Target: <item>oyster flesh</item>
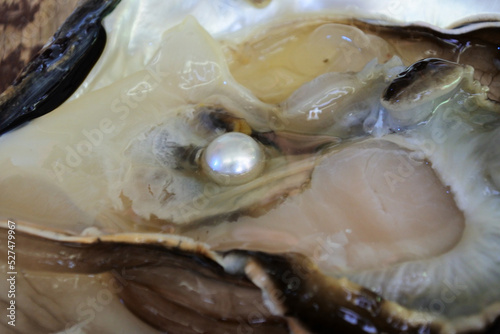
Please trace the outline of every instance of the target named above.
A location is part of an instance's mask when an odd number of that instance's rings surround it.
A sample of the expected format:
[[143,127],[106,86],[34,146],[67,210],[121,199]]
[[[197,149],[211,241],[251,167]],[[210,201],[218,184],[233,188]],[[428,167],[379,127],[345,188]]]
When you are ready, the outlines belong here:
[[427,24],[402,24],[382,17],[376,12],[339,12],[340,4],[317,0],[307,5],[278,0],[229,2],[93,1],[83,1],[50,41],[0,97],[0,249],[13,257],[0,262],[9,279],[2,282],[0,300],[8,312],[1,323],[2,332],[43,333],[231,333],[497,333],[500,320],[500,95],[498,44],[500,21],[492,16],[472,18],[447,29]]

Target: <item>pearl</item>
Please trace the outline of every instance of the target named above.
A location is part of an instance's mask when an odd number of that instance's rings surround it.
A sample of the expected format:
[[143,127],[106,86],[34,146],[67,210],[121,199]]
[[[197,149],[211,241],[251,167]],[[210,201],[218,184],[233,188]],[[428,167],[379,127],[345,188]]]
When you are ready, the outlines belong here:
[[260,145],[251,137],[242,133],[234,132],[221,135],[209,144],[203,153],[202,160],[202,168],[206,175],[215,182],[222,185],[236,185],[246,183],[256,178],[263,170],[265,163],[265,155]]

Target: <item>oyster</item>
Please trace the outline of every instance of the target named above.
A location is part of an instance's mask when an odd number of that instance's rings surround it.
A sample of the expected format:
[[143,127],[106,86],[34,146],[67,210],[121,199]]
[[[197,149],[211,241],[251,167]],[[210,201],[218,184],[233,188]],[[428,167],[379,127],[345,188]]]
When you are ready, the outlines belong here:
[[[201,1],[186,9],[153,1],[83,2],[58,33],[74,26],[75,37],[102,38],[101,19],[108,35],[106,47],[88,75],[78,67],[80,57],[94,59],[97,51],[73,52],[80,42],[63,50],[55,74],[43,80],[61,85],[57,78],[87,78],[62,106],[53,85],[35,86],[41,75],[53,71],[33,71],[45,53],[30,64],[17,82],[2,95],[1,146],[0,207],[2,241],[15,235],[17,332],[175,332],[330,333],[333,329],[343,333],[464,333],[497,329],[500,310],[499,234],[500,141],[497,70],[497,22],[475,23],[451,30],[430,27],[347,19],[325,9],[319,14],[294,13],[285,1],[257,4],[242,2],[236,11],[228,4],[215,5]],[[207,19],[207,10],[219,10],[232,19],[220,23]],[[2,282],[2,303],[8,306],[12,280]],[[12,243],[1,242],[2,252],[13,251]],[[5,333],[14,329],[6,319],[3,323]],[[28,124],[11,130],[27,118],[32,119]],[[264,26],[254,29],[256,16]],[[23,98],[27,88],[34,101]],[[177,14],[186,10],[196,17]],[[7,273],[9,262],[1,263]]]

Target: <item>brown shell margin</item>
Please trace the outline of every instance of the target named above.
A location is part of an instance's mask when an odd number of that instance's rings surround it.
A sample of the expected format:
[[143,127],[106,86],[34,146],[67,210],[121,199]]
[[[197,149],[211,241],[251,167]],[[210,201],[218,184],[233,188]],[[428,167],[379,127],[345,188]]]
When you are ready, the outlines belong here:
[[0,0],[0,93],[4,91],[33,57],[52,36],[62,23],[69,16],[76,6],[78,0]]

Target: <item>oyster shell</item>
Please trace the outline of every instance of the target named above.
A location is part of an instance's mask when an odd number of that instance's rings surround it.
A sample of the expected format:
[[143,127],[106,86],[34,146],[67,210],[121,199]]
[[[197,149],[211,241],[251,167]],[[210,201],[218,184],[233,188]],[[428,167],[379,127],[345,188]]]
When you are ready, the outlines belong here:
[[60,5],[55,1],[42,1],[35,1],[24,2],[14,1],[3,1],[0,5],[0,10],[2,14],[0,25],[2,32],[2,40],[0,44],[2,51],[0,58],[0,91],[4,91],[32,58],[43,46],[47,42],[57,29],[71,13],[74,9],[77,0],[69,0]]
[[[496,23],[472,25],[456,30],[355,21],[331,15],[289,17],[288,3],[276,1],[255,8],[241,3],[243,16],[273,23],[259,32],[242,31],[241,16],[216,24],[197,13],[221,9],[202,1],[185,10],[201,19],[186,18],[179,26],[174,18],[168,30],[143,17],[159,18],[171,7],[153,2],[122,2],[104,21],[109,41],[98,63],[71,99],[45,116],[0,137],[1,188],[9,191],[0,195],[0,216],[16,221],[20,295],[38,302],[19,309],[19,327],[22,332],[118,331],[110,319],[123,319],[119,332],[225,332],[230,331],[273,332],[379,332],[458,333],[489,329],[499,315],[498,228],[499,157],[495,143],[499,140],[495,57]],[[263,173],[243,185],[214,184],[199,167],[200,151],[223,132],[241,132],[253,136],[268,156]],[[296,71],[284,71],[272,57],[294,50],[294,40],[282,40],[293,25],[297,40],[309,44],[293,59]],[[322,37],[336,35],[351,42],[339,54],[324,56]],[[64,292],[78,297],[50,304],[50,295]],[[277,81],[275,91],[265,85],[268,79],[293,77],[292,84]],[[14,86],[7,94],[22,101],[23,90]],[[89,1],[82,8],[91,11],[108,4]],[[427,59],[429,48],[446,61]],[[1,238],[7,240],[10,223],[4,222]],[[277,25],[269,19],[278,14],[286,18]],[[120,39],[122,27],[129,29],[130,38]],[[143,40],[143,31],[162,31]],[[469,55],[479,49],[484,57],[479,60]],[[1,108],[7,117],[18,111]],[[80,69],[69,66],[69,74],[76,75]],[[403,46],[397,43],[403,35],[409,42]],[[50,321],[42,314],[52,308]],[[268,63],[260,63],[259,52]]]

